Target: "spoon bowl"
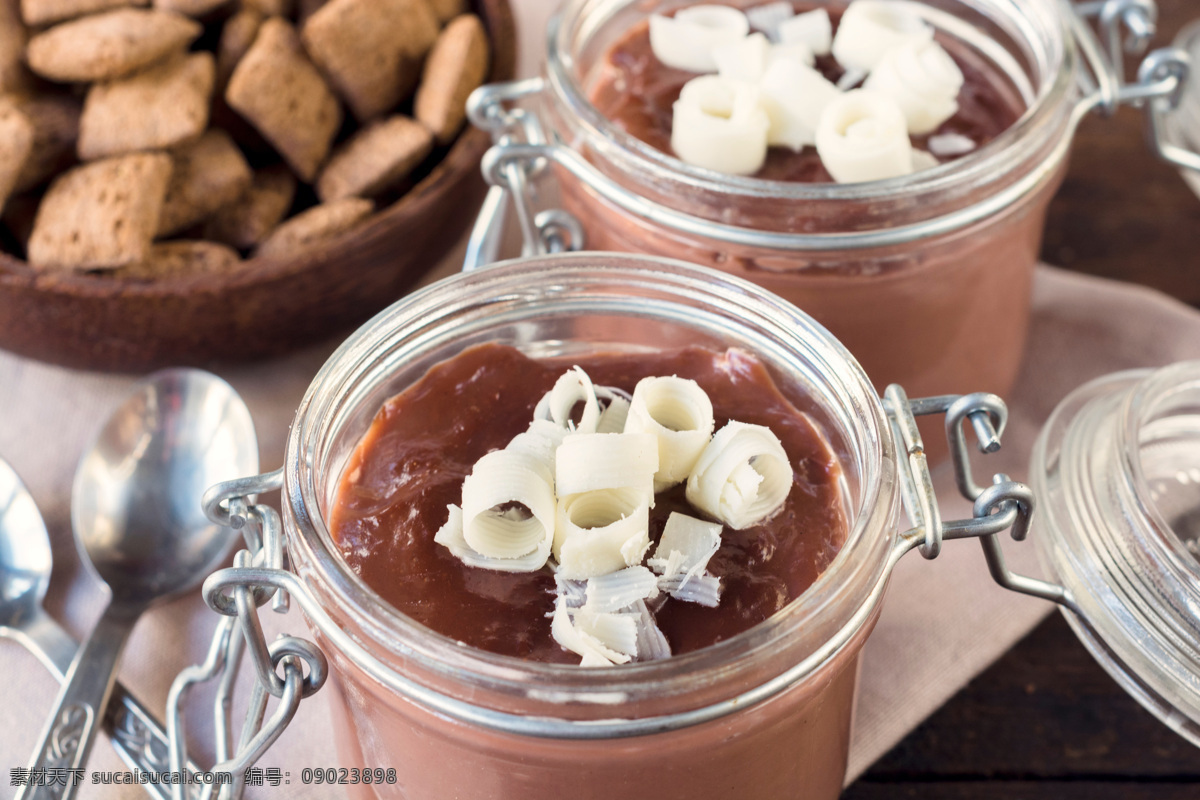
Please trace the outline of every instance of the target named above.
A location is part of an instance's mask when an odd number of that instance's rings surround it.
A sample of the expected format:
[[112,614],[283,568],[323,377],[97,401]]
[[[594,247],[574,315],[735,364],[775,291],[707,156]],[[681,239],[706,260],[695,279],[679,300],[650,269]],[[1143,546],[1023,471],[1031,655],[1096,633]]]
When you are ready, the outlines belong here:
[[191,589],[222,564],[232,543],[227,531],[206,519],[199,500],[209,485],[258,472],[257,445],[253,423],[243,401],[226,382],[206,372],[190,369],[175,369],[159,372],[135,388],[104,426],[78,464],[72,494],[72,524],[82,561],[113,592],[113,603],[147,603]]
[[52,553],[48,533],[42,517],[32,497],[14,470],[0,458],[0,530],[6,533],[0,537],[0,634],[23,628],[39,615],[49,584],[52,565]]

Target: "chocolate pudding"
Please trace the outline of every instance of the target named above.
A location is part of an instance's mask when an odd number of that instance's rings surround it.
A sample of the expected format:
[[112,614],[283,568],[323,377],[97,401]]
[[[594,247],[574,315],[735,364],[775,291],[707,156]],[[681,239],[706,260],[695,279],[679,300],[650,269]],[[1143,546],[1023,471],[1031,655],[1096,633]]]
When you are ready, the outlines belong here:
[[[584,155],[600,176],[586,179],[560,168],[561,204],[583,223],[588,249],[654,254],[709,266],[758,283],[809,313],[846,345],[881,392],[890,383],[901,383],[911,397],[980,391],[1006,394],[1016,378],[1028,325],[1033,271],[1040,247],[1047,205],[1061,179],[1071,127],[1071,100],[1057,96],[1041,104],[1042,94],[1061,91],[1044,76],[1021,72],[1021,44],[963,12],[968,22],[951,33],[933,19],[936,41],[949,52],[966,77],[957,113],[938,130],[971,136],[981,147],[932,169],[882,182],[832,184],[812,146],[798,153],[772,146],[763,170],[754,177],[724,176],[690,167],[670,155],[670,111],[681,85],[697,74],[666,68],[648,52],[647,17],[666,3],[633,4],[605,20],[595,20],[582,2],[569,5],[551,39],[552,117],[556,134]],[[614,200],[625,191],[686,217],[687,227],[663,215],[652,217]],[[922,421],[931,456],[945,455],[943,435]],[[717,226],[770,234],[760,242],[735,241]],[[840,69],[826,56],[817,63],[829,77],[838,77]],[[1010,62],[993,58],[1000,51],[1015,54]],[[582,117],[575,109],[580,102],[591,105]],[[938,13],[960,11],[940,4]],[[924,148],[926,136],[913,141]]]
[[[669,352],[600,355],[579,359],[534,360],[507,346],[480,344],[439,365],[383,407],[347,463],[330,518],[331,531],[349,567],[394,608],[443,635],[493,653],[544,662],[577,663],[580,659],[553,640],[548,615],[554,611],[555,579],[549,566],[534,572],[503,572],[465,565],[433,540],[447,516],[447,505],[459,503],[463,480],[483,455],[504,445],[527,428],[536,403],[566,369],[581,366],[596,384],[632,391],[641,377],[671,375],[695,380],[712,400],[717,429],[731,419],[767,427],[778,436],[793,468],[793,483],[783,509],[760,524],[739,531],[726,526],[707,571],[721,580],[721,597],[717,608],[670,599],[654,614],[676,656],[735,636],[770,617],[804,592],[834,559],[847,534],[844,506],[838,486],[839,465],[810,419],[785,397],[760,361],[741,350],[716,352],[698,347]],[[656,543],[671,511],[697,515],[680,485],[658,494],[650,518],[651,540]]]
[[[698,74],[669,67],[658,60],[651,48],[648,20],[641,22],[610,48],[594,79],[590,99],[595,108],[621,130],[671,156],[672,108],[685,84]],[[930,134],[911,137],[914,147],[928,151],[930,137],[951,134],[965,136],[981,148],[1014,123],[1024,111],[1024,103],[1012,83],[988,68],[962,43],[941,35],[937,41],[951,54],[966,80],[958,96],[958,111]],[[785,147],[770,147],[764,166],[752,176],[761,180],[816,183],[833,182],[814,147],[808,146],[797,152]],[[829,81],[836,83],[845,72],[832,56],[818,56],[815,66]],[[830,13],[835,29],[841,12]],[[955,153],[940,160],[953,160],[966,153]],[[756,219],[742,222],[754,227]],[[812,8],[797,5],[800,12]]]

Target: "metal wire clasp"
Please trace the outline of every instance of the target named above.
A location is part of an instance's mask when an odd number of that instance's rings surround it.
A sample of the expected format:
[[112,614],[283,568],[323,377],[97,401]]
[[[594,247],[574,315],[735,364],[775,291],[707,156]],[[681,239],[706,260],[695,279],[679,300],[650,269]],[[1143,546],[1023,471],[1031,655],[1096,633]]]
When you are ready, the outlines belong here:
[[1125,55],[1144,53],[1155,32],[1158,14],[1154,0],[1090,0],[1072,3],[1064,0],[1074,36],[1090,72],[1085,75],[1085,105],[1111,117],[1122,104],[1145,109],[1148,143],[1159,157],[1176,166],[1200,172],[1200,154],[1173,143],[1169,137],[1166,120],[1178,106],[1191,71],[1191,61],[1188,52],[1178,47],[1160,48],[1146,55],[1139,66],[1135,80],[1131,82],[1126,80]]
[[[547,209],[536,213],[536,176],[547,168],[548,160],[540,155],[540,148],[549,147],[545,131],[536,113],[516,104],[522,100],[541,93],[546,87],[542,78],[481,86],[471,94],[467,102],[468,117],[475,126],[490,133],[494,146],[483,159],[483,175],[491,185],[468,242],[463,271],[470,271],[498,260],[507,206],[510,201],[515,209],[523,241],[521,253],[522,257],[583,249],[584,230],[575,217],[561,209]],[[517,146],[527,146],[535,151],[533,158],[497,158],[497,154]]]
[[[183,669],[173,683],[167,700],[170,770],[181,773],[188,761],[183,702],[193,686],[219,679],[214,705],[216,763],[211,772],[233,774],[232,785],[205,785],[195,794],[185,783],[173,786],[175,800],[210,800],[215,789],[221,800],[240,799],[244,789],[246,772],[281,734],[297,711],[299,701],[320,689],[327,675],[327,662],[322,652],[311,642],[285,634],[270,643],[266,642],[257,610],[271,600],[277,614],[289,610],[288,594],[274,585],[280,573],[288,575],[284,558],[282,527],[278,513],[271,507],[253,502],[257,494],[278,490],[282,484],[282,470],[223,483],[209,489],[203,501],[207,517],[219,524],[242,531],[246,547],[235,555],[234,568],[221,571],[224,581],[210,589],[211,580],[205,584],[205,602],[224,617],[216,628],[204,663]],[[242,657],[248,647],[258,676],[235,750],[232,735],[232,694]],[[274,714],[265,720],[267,703],[270,696],[280,699]]]
[[[951,395],[909,400],[900,385],[890,385],[884,393],[883,402],[899,452],[901,492],[906,511],[914,527],[900,536],[901,548],[918,548],[926,559],[936,558],[945,539],[979,538],[993,579],[1004,588],[1057,603],[1079,613],[1073,596],[1062,586],[1013,573],[1006,566],[998,535],[1008,529],[1015,541],[1026,539],[1036,502],[1030,488],[1002,473],[995,474],[989,487],[978,486],[973,475],[965,428],[968,423],[973,430],[981,453],[998,452],[1008,415],[1006,403],[995,394],[977,393],[959,396]],[[945,413],[945,430],[951,453],[957,488],[964,497],[973,502],[972,518],[949,521],[942,521],[916,417]]]

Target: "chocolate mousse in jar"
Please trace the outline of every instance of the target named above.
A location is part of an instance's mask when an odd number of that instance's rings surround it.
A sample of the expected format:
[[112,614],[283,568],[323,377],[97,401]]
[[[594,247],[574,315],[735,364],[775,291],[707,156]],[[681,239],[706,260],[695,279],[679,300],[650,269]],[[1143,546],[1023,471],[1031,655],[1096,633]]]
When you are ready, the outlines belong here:
[[[632,255],[576,253],[521,260],[455,276],[400,301],[354,334],[323,366],[300,405],[287,445],[283,485],[284,531],[297,582],[289,584],[329,662],[333,742],[340,765],[372,778],[349,788],[353,796],[440,800],[453,797],[522,798],[837,798],[847,763],[859,653],[877,618],[891,567],[907,550],[938,547],[921,528],[899,531],[900,498],[920,496],[920,445],[912,445],[908,404],[894,388],[882,402],[861,368],[835,338],[800,310],[745,281],[693,265]],[[485,464],[514,459],[500,483],[551,480],[530,462],[547,428],[561,427],[553,464],[558,514],[484,480]],[[664,477],[668,438],[704,429],[690,474]],[[607,455],[569,453],[574,442],[642,442],[629,468],[615,468]],[[638,497],[627,510],[577,510],[609,491],[604,480],[615,480]],[[497,554],[479,537],[497,529],[534,539]],[[730,467],[717,443],[729,431],[753,433]],[[644,527],[603,552],[590,548],[617,527],[635,523],[640,512]],[[1002,421],[995,406],[970,410],[958,403],[959,413]],[[900,458],[892,431],[910,430]],[[663,428],[630,426],[649,413]],[[482,504],[468,495],[471,481],[485,493]]]
[[[1105,64],[1097,38],[1087,22],[1056,0],[1009,3],[988,0],[855,0],[851,4],[741,0],[699,6],[674,0],[570,0],[548,26],[545,72],[539,79],[482,89],[474,99],[476,123],[499,130],[505,103],[519,98],[540,122],[525,144],[501,140],[485,162],[491,181],[513,189],[512,171],[556,176],[563,208],[579,222],[585,248],[663,255],[708,265],[764,286],[812,315],[854,353],[878,389],[896,381],[916,395],[982,390],[1005,393],[1016,379],[1030,312],[1032,274],[1040,247],[1048,202],[1061,181],[1074,128],[1089,108],[1112,105],[1121,74]],[[822,151],[822,114],[834,97],[863,94],[883,95],[904,114],[906,151],[881,170],[855,171],[860,153],[836,153],[837,137]],[[769,130],[766,151],[749,157],[743,129],[704,136],[697,130],[753,117],[739,108],[754,92]],[[840,122],[827,122],[844,146],[880,146],[849,132],[864,112],[841,107]],[[1152,27],[1152,3],[1125,3],[1122,10]],[[1106,34],[1122,42],[1122,18],[1105,10]],[[888,128],[894,110],[866,124]],[[801,59],[773,75],[776,59]],[[720,41],[705,62],[696,49]],[[528,230],[533,214],[517,205]],[[694,33],[705,26],[715,39]],[[547,171],[534,158],[553,163]]]

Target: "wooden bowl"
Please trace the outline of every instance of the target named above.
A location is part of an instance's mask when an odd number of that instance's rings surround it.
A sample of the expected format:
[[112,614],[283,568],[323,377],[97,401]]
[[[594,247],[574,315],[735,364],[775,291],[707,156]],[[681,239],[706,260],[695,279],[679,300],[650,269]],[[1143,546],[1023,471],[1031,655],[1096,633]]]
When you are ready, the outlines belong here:
[[[85,274],[36,272],[25,263],[0,251],[0,348],[36,359],[70,367],[112,371],[145,371],[168,365],[201,365],[217,361],[242,361],[277,355],[357,325],[403,294],[457,242],[474,217],[484,189],[478,163],[491,142],[487,134],[467,125],[436,168],[398,200],[347,234],[314,247],[300,257],[247,259],[237,274],[172,278],[142,283]],[[493,54],[489,81],[506,80],[513,76],[516,52],[515,27],[508,0],[476,0],[475,6],[489,32]]]

